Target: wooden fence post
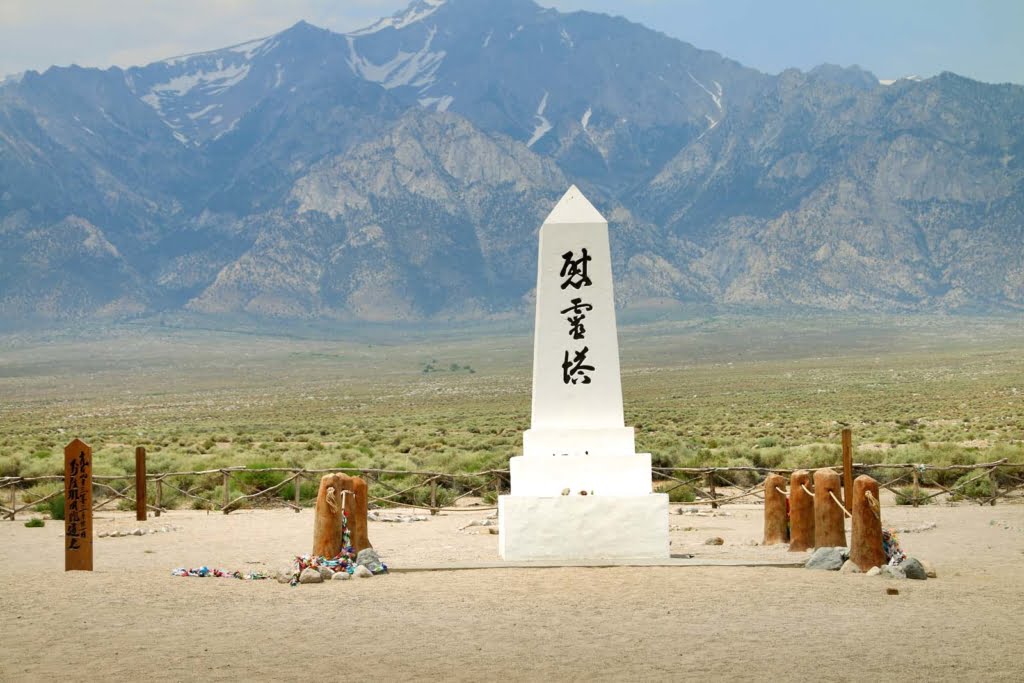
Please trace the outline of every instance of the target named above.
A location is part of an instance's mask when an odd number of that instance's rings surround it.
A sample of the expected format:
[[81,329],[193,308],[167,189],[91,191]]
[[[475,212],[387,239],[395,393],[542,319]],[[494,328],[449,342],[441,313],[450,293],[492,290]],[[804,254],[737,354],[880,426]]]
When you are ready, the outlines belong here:
[[717,498],[714,472],[708,472],[705,477],[705,480],[708,491],[712,501],[711,504],[711,509],[717,509],[719,506],[715,499]]
[[825,468],[815,471],[813,475],[814,492],[815,538],[815,547],[846,547],[844,512],[835,503],[830,494],[835,495],[837,501],[840,490],[840,476],[834,470]]
[[814,520],[814,506],[813,495],[809,495],[804,489],[807,484],[811,483],[811,478],[809,472],[805,470],[797,470],[792,473],[790,481],[790,551],[798,552],[813,548],[815,544]]
[[301,490],[302,475],[300,471],[296,476],[293,482],[294,486],[294,499],[295,511],[296,513],[300,512]]
[[155,503],[155,516],[160,518],[162,509],[162,476],[156,480]]
[[772,545],[786,543],[789,539],[787,520],[787,496],[780,488],[787,485],[785,479],[782,475],[771,473],[766,477],[764,484],[764,533],[762,545]]
[[431,515],[435,517],[438,513],[437,502],[437,479],[433,478],[431,482],[430,499]]
[[853,488],[854,484],[853,475],[852,436],[852,430],[845,427],[842,431],[843,482],[843,490],[846,509],[852,511],[853,501]]
[[915,508],[919,506],[920,490],[919,474],[916,466],[914,466],[912,472],[912,493],[913,497],[912,506]]
[[135,476],[136,498],[136,515],[137,521],[146,521],[147,517],[146,457],[146,449],[140,445],[135,452]]
[[15,483],[11,483],[10,487],[11,489],[10,496],[11,500],[10,505],[10,512],[8,517],[11,521],[15,521],[15,511],[17,507],[17,498],[18,488]]
[[230,487],[229,489],[230,473],[226,470],[222,470],[223,482],[223,514],[229,514],[230,496]]
[[849,559],[864,572],[874,567],[884,566],[886,558],[882,545],[882,524],[878,482],[867,475],[860,475],[854,483],[856,494],[852,511],[852,526]]
[[998,496],[998,484],[996,472],[998,467],[993,467],[989,472],[989,476],[991,487],[991,498],[990,505],[995,507]]

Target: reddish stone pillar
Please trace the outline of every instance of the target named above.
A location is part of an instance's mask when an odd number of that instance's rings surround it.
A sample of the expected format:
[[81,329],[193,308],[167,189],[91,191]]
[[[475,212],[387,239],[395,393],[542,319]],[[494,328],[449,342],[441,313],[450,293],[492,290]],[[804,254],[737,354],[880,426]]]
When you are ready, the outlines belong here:
[[792,473],[790,481],[790,508],[790,551],[801,552],[814,547],[815,541],[814,496],[804,491],[803,486],[810,488],[811,476],[807,470],[799,470]]
[[844,523],[844,513],[830,494],[834,494],[836,500],[842,500],[839,474],[830,469],[819,469],[813,474],[814,492],[815,547],[846,547],[846,541]]
[[876,480],[865,474],[857,477],[853,484],[852,535],[850,550],[850,559],[864,572],[873,567],[883,566],[886,562],[882,541],[882,531],[879,486]]
[[773,473],[767,476],[764,483],[764,532],[763,545],[772,545],[788,542],[787,496],[779,490],[786,486],[785,478],[778,474]]
[[315,511],[313,546],[312,555],[332,558],[341,553],[343,547],[342,508],[342,498],[350,534],[350,541],[355,553],[370,546],[367,530],[368,488],[364,480],[343,474],[329,474],[322,477],[318,493]]

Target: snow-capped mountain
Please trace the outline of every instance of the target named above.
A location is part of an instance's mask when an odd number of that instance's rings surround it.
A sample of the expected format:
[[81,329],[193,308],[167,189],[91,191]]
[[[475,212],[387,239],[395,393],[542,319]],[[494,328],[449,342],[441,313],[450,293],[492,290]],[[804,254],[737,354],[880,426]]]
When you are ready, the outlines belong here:
[[525,0],[421,0],[399,14],[347,36],[352,68],[361,77],[381,84],[403,100],[439,111],[452,111],[467,117],[485,131],[505,134],[546,155],[552,156],[574,171],[596,181],[606,176],[643,176],[690,141],[716,126],[733,107],[743,108],[767,79],[760,73],[622,19],[581,12],[562,14]]
[[501,316],[523,312],[532,291],[536,228],[568,184],[576,182],[611,220],[620,304],[667,306],[681,302],[876,310],[1021,309],[1024,301],[1024,87],[982,84],[950,74],[883,85],[868,71],[829,65],[771,76],[622,19],[584,12],[560,13],[524,0],[417,0],[403,11],[346,35],[300,23],[277,34],[230,47],[126,69],[51,68],[0,84],[0,320],[143,316],[168,313],[380,320]]

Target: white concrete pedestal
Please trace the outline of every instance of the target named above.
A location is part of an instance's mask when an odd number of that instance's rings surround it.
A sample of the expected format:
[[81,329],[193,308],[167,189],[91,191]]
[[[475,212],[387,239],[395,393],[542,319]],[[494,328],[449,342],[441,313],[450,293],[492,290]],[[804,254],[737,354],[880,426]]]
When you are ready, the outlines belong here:
[[581,491],[586,491],[588,495],[605,496],[633,496],[650,494],[652,490],[651,454],[632,454],[611,456],[519,456],[510,458],[509,464],[512,494],[518,496],[561,496],[564,489],[569,489],[571,495],[579,495]]
[[548,497],[509,495],[499,497],[499,551],[502,559],[510,561],[549,560],[571,561],[600,559],[633,560],[666,559],[670,557],[668,525],[668,494],[651,494],[636,496],[562,496]]
[[652,493],[651,455],[635,453],[635,431],[624,422],[608,223],[575,186],[566,193],[546,219],[540,231],[536,296],[531,428],[524,433],[524,455],[510,460],[511,495],[499,497],[499,552],[506,561],[668,560],[668,495]]

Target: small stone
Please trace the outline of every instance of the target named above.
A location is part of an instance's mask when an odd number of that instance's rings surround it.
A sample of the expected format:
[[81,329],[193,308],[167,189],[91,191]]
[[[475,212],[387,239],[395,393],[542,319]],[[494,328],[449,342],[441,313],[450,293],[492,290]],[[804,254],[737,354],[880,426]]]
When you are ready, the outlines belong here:
[[317,569],[310,567],[308,567],[302,571],[299,577],[299,584],[307,584],[320,583],[323,581],[323,577]]
[[835,571],[842,567],[848,556],[847,548],[841,547],[820,547],[815,550],[805,564],[805,568],[812,569]]
[[137,536],[141,536],[145,534],[144,533],[142,529],[134,529],[131,533],[131,535]]
[[287,569],[282,569],[275,572],[275,577],[278,582],[282,584],[289,584],[294,576],[294,570],[291,568],[285,568]]
[[360,578],[369,578],[373,576],[373,574],[367,567],[363,565],[358,565],[354,571],[353,576]]
[[900,567],[908,579],[919,580],[926,580],[928,577],[925,569],[919,561],[912,557],[908,557],[901,563]]
[[98,538],[104,538],[108,536],[109,535],[108,532],[100,532],[97,534]]
[[919,561],[924,569],[927,577],[933,579],[938,577],[936,571],[931,563],[925,560],[919,560]]
[[570,493],[570,489],[568,488],[564,488],[561,493],[562,496],[568,496]]
[[366,548],[358,553],[356,560],[356,565],[365,567],[373,574],[382,573],[384,568],[375,550],[371,548]]
[[491,535],[498,535],[499,533],[499,529],[495,527],[490,527],[488,530]]
[[318,569],[321,576],[324,581],[332,580],[334,573],[330,568],[326,567],[319,567]]
[[889,595],[899,595],[899,590],[891,587],[886,589],[886,594]]
[[350,579],[350,575],[345,571],[339,571],[341,572],[334,573],[331,580],[336,581],[346,580]]
[[877,576],[881,574],[881,568],[876,566],[871,568],[866,572],[866,576]]
[[719,546],[724,545],[724,540],[720,537],[711,537],[706,539],[704,543],[705,545],[714,546]]
[[881,568],[881,574],[883,577],[895,579],[906,579],[907,577],[902,567],[900,566],[886,565]]
[[845,574],[859,574],[863,573],[861,569],[851,560],[846,560],[843,564],[839,571],[840,573]]

